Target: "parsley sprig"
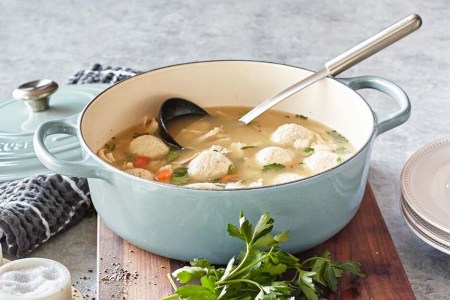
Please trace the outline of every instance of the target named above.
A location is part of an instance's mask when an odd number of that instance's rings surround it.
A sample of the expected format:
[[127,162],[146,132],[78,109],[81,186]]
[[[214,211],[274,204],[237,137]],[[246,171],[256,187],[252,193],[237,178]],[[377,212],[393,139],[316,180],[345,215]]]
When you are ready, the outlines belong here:
[[[283,232],[275,235],[271,234],[274,221],[268,213],[263,214],[255,226],[250,223],[241,211],[238,227],[229,223],[227,229],[229,236],[237,238],[245,242],[246,246],[242,253],[232,258],[225,267],[215,268],[207,259],[197,258],[190,262],[190,266],[185,266],[171,273],[182,285],[178,287],[168,273],[168,277],[175,290],[173,295],[163,298],[163,300],[179,298],[196,300],[243,299],[247,300],[256,299],[298,299],[319,300],[325,286],[333,292],[337,292],[337,280],[346,271],[361,277],[365,276],[360,269],[360,264],[356,262],[333,262],[328,251],[321,256],[312,257],[302,262],[296,257],[278,248],[279,243],[285,242],[288,238],[288,232]],[[200,285],[185,285],[195,280],[200,280]]]
[[311,156],[313,153],[314,155],[315,149],[311,147],[307,147],[303,150],[303,154],[306,156]]
[[115,149],[117,144],[115,143],[107,143],[104,145],[104,149],[105,148],[107,152],[113,152]]
[[183,167],[179,167],[174,170],[171,177],[171,182],[175,184],[179,184],[186,183],[189,181],[188,173],[188,169]]
[[331,130],[333,131],[327,131],[327,134],[333,138],[337,143],[343,143],[348,142],[347,138],[335,130]]
[[269,171],[273,170],[277,171],[282,170],[286,167],[284,165],[277,163],[271,163],[273,164],[264,165],[262,170],[265,171]]
[[303,120],[307,120],[309,118],[305,116],[300,114],[296,114],[295,117]]
[[176,160],[180,155],[177,151],[170,149],[167,155],[167,161],[170,162]]

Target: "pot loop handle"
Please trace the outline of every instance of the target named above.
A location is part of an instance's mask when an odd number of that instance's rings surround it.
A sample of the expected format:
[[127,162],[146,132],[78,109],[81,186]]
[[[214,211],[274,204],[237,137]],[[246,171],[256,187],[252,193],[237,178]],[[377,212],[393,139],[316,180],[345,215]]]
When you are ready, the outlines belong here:
[[33,143],[36,154],[45,167],[59,174],[70,176],[78,177],[99,178],[111,182],[111,174],[106,170],[101,168],[97,162],[90,156],[80,161],[70,161],[59,159],[49,152],[44,142],[47,137],[54,134],[66,134],[74,136],[77,136],[79,132],[77,125],[78,115],[66,119],[50,121],[43,123],[37,128],[33,138]]
[[411,104],[407,95],[399,86],[392,82],[383,78],[375,76],[361,76],[357,77],[336,79],[338,80],[356,91],[362,89],[369,88],[377,90],[393,98],[399,105],[400,109],[393,113],[385,114],[375,112],[377,127],[377,136],[404,123],[409,119],[411,112]]

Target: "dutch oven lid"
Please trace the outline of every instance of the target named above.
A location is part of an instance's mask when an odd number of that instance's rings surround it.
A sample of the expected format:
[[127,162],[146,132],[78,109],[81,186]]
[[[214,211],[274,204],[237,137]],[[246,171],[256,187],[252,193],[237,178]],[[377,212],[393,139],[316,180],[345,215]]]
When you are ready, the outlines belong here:
[[[53,173],[43,166],[35,154],[33,146],[33,136],[36,129],[43,122],[70,117],[80,113],[83,109],[95,96],[109,86],[105,84],[70,85],[58,87],[56,83],[47,79],[25,83],[12,92],[15,99],[0,101],[0,182],[9,181],[39,174]],[[72,160],[78,160],[82,158],[77,137],[59,134],[50,136],[46,141],[47,148],[57,157]]]

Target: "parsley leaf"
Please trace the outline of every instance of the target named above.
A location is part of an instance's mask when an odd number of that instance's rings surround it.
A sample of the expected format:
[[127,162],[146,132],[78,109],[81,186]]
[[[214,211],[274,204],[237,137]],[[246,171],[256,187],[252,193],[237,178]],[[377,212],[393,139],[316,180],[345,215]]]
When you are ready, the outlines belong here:
[[349,141],[345,138],[345,137],[335,130],[331,130],[333,131],[327,131],[327,134],[332,137],[335,141],[339,143],[344,143]]
[[340,154],[344,154],[349,152],[347,148],[343,146],[339,147],[338,146],[335,150],[334,148],[334,152]]
[[258,146],[244,146],[240,148],[242,149],[240,150],[253,149],[251,148],[255,148]]
[[296,114],[295,117],[303,120],[307,120],[309,118],[305,116],[300,114]]
[[106,151],[110,152],[114,151],[114,150],[116,147],[116,143],[109,143],[108,145],[108,143],[104,145],[104,147],[106,150]]
[[355,262],[333,262],[328,251],[317,257],[312,257],[302,262],[296,257],[278,248],[278,244],[287,240],[288,236],[287,231],[276,235],[271,234],[274,222],[268,213],[263,214],[254,226],[241,212],[239,218],[239,225],[227,224],[228,235],[242,240],[246,246],[240,254],[231,258],[225,268],[212,266],[210,262],[202,258],[198,258],[191,261],[189,266],[185,266],[171,273],[182,284],[179,288],[168,274],[168,277],[175,291],[173,295],[163,298],[163,300],[178,298],[182,300],[205,299],[209,300],[230,299],[250,300],[255,299],[268,299],[291,300],[294,294],[296,299],[316,300],[323,299],[323,287],[328,288],[333,292],[337,291],[338,278],[342,276],[345,271],[361,277],[365,277],[360,268],[360,264]]
[[315,151],[314,148],[310,147],[306,147],[303,151],[303,153],[305,156],[309,156],[313,154],[314,154]]
[[173,272],[173,275],[176,276],[181,283],[185,283],[189,282],[193,280],[199,279],[208,273],[208,270],[204,268],[191,266],[185,266]]
[[176,168],[173,172],[171,178],[171,182],[176,184],[185,183],[189,181],[189,178],[187,174],[187,168],[181,167],[180,168]]
[[234,173],[235,171],[235,166],[231,164],[230,164],[228,168],[227,174],[229,175]]
[[284,165],[276,163],[274,163],[267,165],[263,166],[263,171],[275,170],[276,171],[284,169],[285,167]]
[[177,151],[170,149],[167,155],[167,161],[170,162],[178,158],[180,155]]
[[189,286],[183,286],[177,289],[177,295],[178,295],[180,299],[193,299],[212,300],[217,299],[217,298],[214,292],[207,288],[202,286],[198,286],[193,285]]
[[131,162],[135,160],[137,156],[136,154],[127,152],[125,154],[125,161],[127,162]]
[[194,267],[209,268],[211,266],[211,262],[203,258],[196,258],[191,261],[190,260],[190,265]]

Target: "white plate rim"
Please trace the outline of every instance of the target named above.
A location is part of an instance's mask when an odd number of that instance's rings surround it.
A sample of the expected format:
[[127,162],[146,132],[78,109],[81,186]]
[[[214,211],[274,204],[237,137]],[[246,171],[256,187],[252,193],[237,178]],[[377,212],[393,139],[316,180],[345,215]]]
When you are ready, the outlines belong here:
[[434,240],[449,247],[450,247],[450,235],[435,227],[421,218],[413,211],[406,201],[402,197],[401,203],[401,207],[403,211],[411,224],[412,223],[425,234]]
[[437,149],[450,143],[450,137],[446,137],[438,140],[421,148],[409,158],[404,167],[401,174],[401,190],[402,196],[416,214],[420,216],[424,220],[435,227],[445,232],[450,233],[450,226],[446,225],[444,220],[438,219],[433,215],[428,213],[428,211],[424,209],[419,200],[415,196],[411,185],[410,178],[414,168],[414,166],[428,154],[432,151]]
[[404,211],[402,206],[400,205],[401,214],[407,225],[411,230],[414,234],[427,244],[432,247],[442,252],[450,255],[450,247],[448,247],[436,241],[431,237],[427,235],[418,228],[413,224],[410,222]]

